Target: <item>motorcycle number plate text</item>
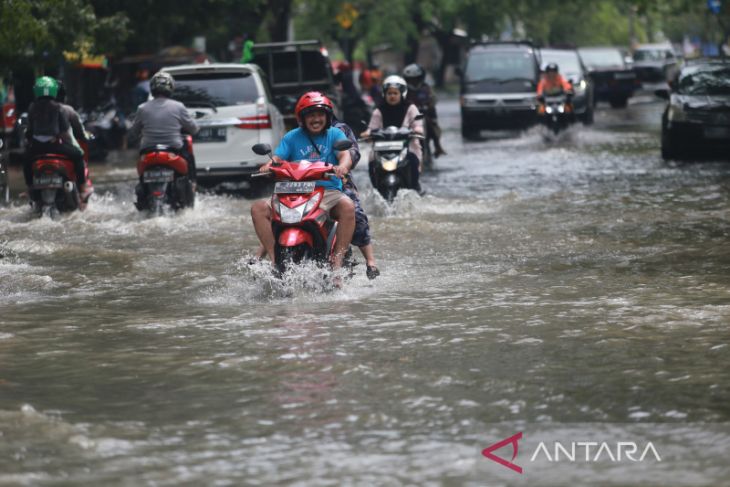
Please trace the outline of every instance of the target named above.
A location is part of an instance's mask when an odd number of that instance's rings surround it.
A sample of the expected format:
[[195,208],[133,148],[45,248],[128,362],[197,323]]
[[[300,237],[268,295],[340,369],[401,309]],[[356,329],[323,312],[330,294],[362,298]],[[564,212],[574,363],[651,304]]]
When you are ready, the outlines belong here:
[[193,138],[194,142],[225,142],[227,138],[227,131],[226,127],[202,127],[198,132]]
[[39,186],[50,187],[61,187],[63,183],[62,177],[58,175],[42,175],[34,177],[33,181],[33,185],[37,187]]
[[403,147],[403,142],[399,141],[393,142],[389,142],[375,142],[374,149],[378,151],[400,151]]
[[274,192],[280,194],[304,194],[313,192],[315,188],[315,181],[307,181],[303,182],[299,181],[281,181],[275,183]]
[[149,170],[144,172],[143,180],[145,183],[149,183],[172,182],[174,179],[174,171],[161,169],[162,170]]

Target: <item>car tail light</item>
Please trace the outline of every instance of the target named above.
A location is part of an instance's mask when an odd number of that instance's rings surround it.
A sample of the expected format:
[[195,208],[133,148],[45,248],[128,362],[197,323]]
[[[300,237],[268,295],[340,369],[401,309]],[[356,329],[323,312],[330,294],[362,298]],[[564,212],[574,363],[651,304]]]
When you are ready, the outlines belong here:
[[264,115],[259,115],[248,117],[243,117],[239,118],[241,123],[234,125],[238,128],[243,129],[259,129],[272,128],[271,117],[268,114]]

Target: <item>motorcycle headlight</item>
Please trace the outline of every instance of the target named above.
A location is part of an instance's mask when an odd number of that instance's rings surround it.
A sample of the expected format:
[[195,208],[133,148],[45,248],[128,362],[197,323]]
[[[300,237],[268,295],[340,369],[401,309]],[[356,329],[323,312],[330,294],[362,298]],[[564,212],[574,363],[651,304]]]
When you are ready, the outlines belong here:
[[561,105],[557,107],[558,112],[560,113],[564,113],[565,109],[563,105]]
[[548,105],[545,109],[545,113],[550,114],[554,113],[553,112],[553,108],[549,106]]
[[387,172],[391,172],[396,170],[398,163],[398,157],[394,157],[396,158],[388,159],[383,159],[381,163],[383,170]]
[[290,208],[282,204],[279,204],[279,212],[282,222],[288,224],[297,223],[301,221],[303,217],[306,204],[300,205],[294,208]]
[[306,215],[310,213],[315,207],[319,202],[321,199],[321,193],[317,192],[313,196],[304,206],[303,215]]

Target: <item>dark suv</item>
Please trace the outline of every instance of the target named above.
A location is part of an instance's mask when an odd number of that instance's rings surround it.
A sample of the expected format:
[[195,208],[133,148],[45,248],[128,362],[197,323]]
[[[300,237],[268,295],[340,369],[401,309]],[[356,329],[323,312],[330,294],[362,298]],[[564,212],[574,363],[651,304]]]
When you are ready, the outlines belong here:
[[488,42],[474,45],[469,50],[464,68],[460,70],[461,80],[460,92],[462,135],[466,138],[472,138],[478,135],[480,129],[498,129],[526,128],[536,122],[536,90],[540,74],[540,65],[537,51],[529,42]]
[[661,140],[661,151],[663,159],[680,159],[692,156],[698,150],[716,149],[727,155],[730,148],[730,61],[708,60],[691,64],[682,68],[677,78],[671,82],[671,94],[664,90],[657,90],[657,95],[668,98],[669,102],[662,117]]

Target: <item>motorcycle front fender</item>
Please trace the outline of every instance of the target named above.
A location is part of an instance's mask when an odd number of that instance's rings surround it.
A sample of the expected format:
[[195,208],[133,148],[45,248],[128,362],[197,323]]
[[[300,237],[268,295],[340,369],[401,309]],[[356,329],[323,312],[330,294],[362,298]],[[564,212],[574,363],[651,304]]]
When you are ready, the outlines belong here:
[[293,247],[302,244],[307,244],[311,247],[315,246],[312,235],[300,228],[296,227],[292,227],[290,228],[286,228],[279,233],[278,242],[282,247]]

